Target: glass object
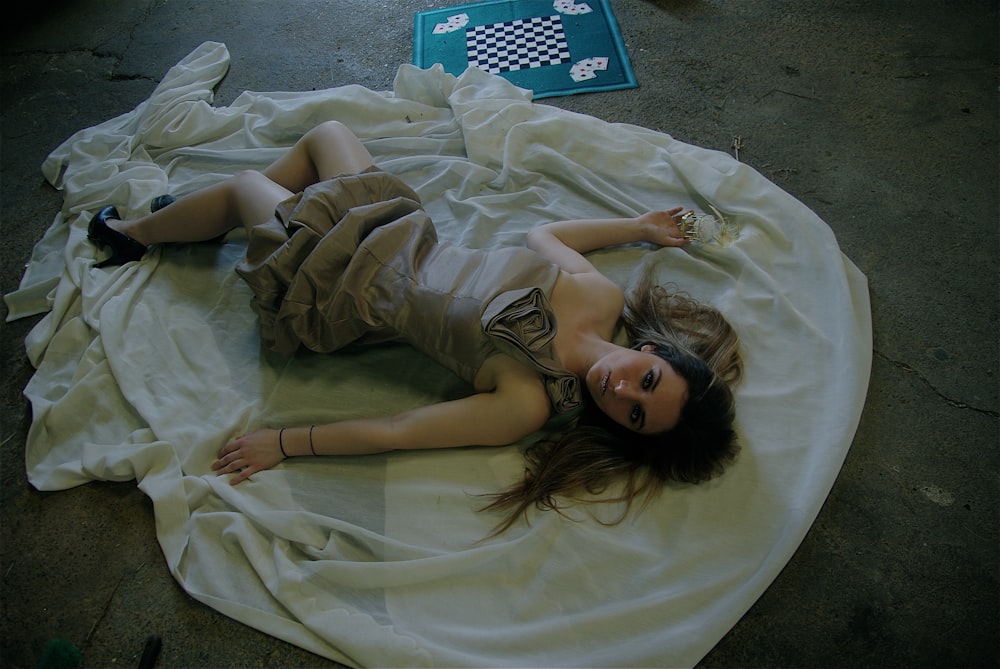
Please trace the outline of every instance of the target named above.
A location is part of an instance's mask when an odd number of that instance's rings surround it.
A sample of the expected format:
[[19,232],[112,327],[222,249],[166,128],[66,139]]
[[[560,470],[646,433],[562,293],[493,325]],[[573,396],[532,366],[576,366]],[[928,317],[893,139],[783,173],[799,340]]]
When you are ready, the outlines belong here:
[[718,210],[710,206],[714,213],[710,214],[704,213],[689,212],[681,217],[681,229],[686,239],[692,242],[707,244],[711,243],[723,247],[730,245],[739,238],[740,228],[738,224],[722,215]]

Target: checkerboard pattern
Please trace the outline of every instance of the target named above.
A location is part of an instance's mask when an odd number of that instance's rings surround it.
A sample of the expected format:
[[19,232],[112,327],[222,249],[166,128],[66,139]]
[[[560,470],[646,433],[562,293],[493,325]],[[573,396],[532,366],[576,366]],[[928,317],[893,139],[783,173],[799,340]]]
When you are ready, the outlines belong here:
[[449,74],[457,78],[472,69],[503,77],[517,87],[531,91],[532,99],[579,93],[635,88],[637,84],[619,28],[608,0],[479,0],[472,2],[415,13],[413,63],[422,70],[439,64]]
[[537,17],[472,27],[466,31],[469,64],[493,74],[497,74],[570,62],[571,57],[560,15],[544,17]]

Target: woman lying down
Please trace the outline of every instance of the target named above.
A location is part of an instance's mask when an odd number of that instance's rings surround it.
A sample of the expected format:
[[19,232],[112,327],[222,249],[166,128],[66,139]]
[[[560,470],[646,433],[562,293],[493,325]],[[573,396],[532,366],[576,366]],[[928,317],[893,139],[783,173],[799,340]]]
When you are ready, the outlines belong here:
[[[301,346],[325,354],[355,343],[405,341],[472,384],[472,395],[383,418],[346,420],[330,424],[255,430],[224,445],[212,467],[235,485],[291,456],[372,454],[393,450],[512,444],[548,425],[563,428],[528,449],[525,479],[494,497],[488,509],[507,511],[504,531],[531,507],[558,509],[556,497],[598,493],[617,481],[624,484],[615,500],[627,503],[656,494],[665,481],[700,482],[717,474],[736,453],[732,386],[742,374],[737,335],[718,310],[655,285],[648,272],[629,297],[593,267],[584,254],[604,247],[639,242],[675,247],[686,245],[681,208],[646,213],[634,218],[566,221],[535,226],[527,235],[527,247],[474,250],[441,243],[416,194],[397,178],[374,167],[372,156],[346,127],[332,120],[310,130],[283,156],[261,172],[247,171],[186,196],[154,198],[149,216],[123,221],[114,206],[103,207],[90,222],[89,239],[112,252],[98,267],[140,260],[150,245],[211,240],[241,225],[249,234],[247,256],[236,268],[252,289],[263,341],[274,351],[291,355]],[[624,325],[631,344],[626,348],[611,341],[620,323]]]

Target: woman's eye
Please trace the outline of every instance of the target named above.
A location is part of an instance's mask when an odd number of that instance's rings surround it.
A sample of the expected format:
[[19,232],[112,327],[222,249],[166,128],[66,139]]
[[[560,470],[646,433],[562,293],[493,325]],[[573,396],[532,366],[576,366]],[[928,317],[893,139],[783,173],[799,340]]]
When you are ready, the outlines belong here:
[[638,422],[641,416],[641,407],[637,404],[634,405],[630,414],[630,420],[634,423]]
[[642,384],[643,389],[649,389],[652,385],[654,376],[652,370],[644,376]]

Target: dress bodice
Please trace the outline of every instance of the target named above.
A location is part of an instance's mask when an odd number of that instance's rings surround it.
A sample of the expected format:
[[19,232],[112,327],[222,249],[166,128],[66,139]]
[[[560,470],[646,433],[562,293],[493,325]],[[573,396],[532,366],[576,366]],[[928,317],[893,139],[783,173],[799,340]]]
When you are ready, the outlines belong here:
[[524,246],[477,250],[439,242],[433,225],[413,191],[393,176],[375,170],[360,174],[340,177],[314,185],[279,205],[274,219],[251,230],[247,257],[236,269],[255,291],[254,306],[260,317],[262,338],[273,350],[292,354],[300,345],[319,352],[330,352],[354,343],[405,341],[472,384],[483,362],[501,352],[532,367],[543,377],[555,415],[573,414],[582,405],[581,382],[559,363],[552,344],[558,327],[548,298],[560,273],[558,267]]

